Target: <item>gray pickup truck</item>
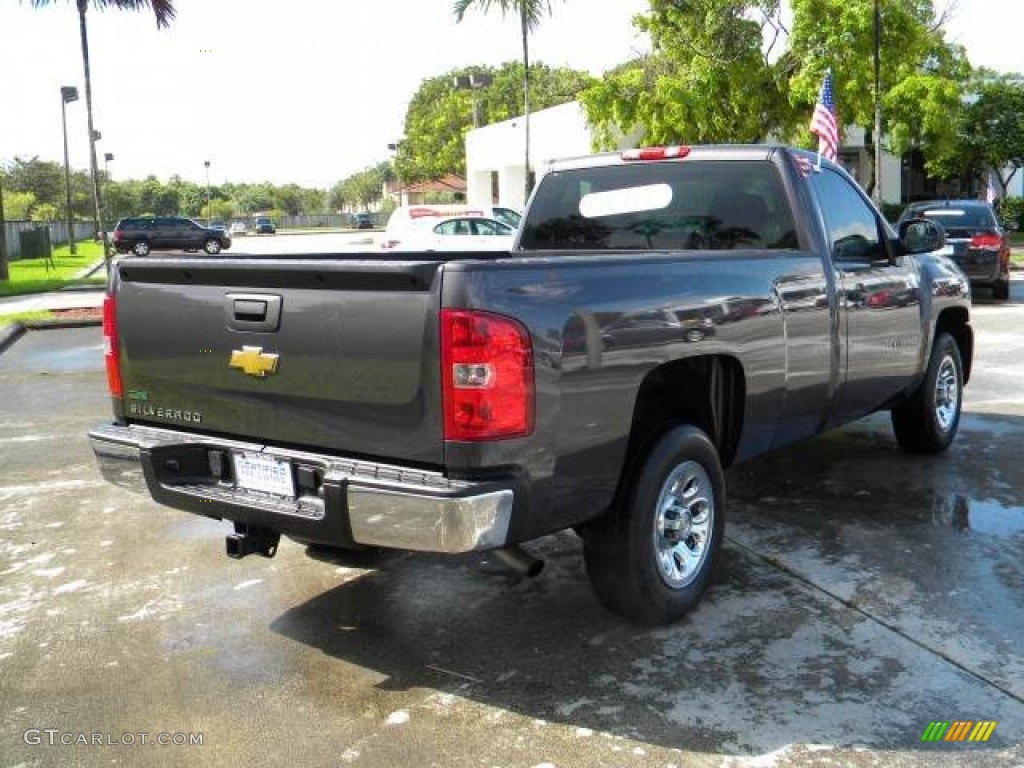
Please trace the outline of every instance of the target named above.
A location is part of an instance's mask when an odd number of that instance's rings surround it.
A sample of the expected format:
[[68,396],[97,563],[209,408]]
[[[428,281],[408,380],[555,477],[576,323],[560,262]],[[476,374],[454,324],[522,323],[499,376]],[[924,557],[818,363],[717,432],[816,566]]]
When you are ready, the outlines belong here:
[[722,541],[727,501],[722,468],[881,410],[890,410],[897,441],[907,451],[942,452],[955,437],[973,353],[969,284],[957,266],[941,255],[943,230],[929,220],[908,220],[895,232],[844,170],[801,150],[763,146],[653,148],[558,161],[539,180],[511,252],[364,254],[276,257],[122,259],[113,270],[104,311],[105,356],[115,419],[89,433],[106,479],[147,492],[161,504],[235,524],[226,544],[228,555],[275,554],[280,535],[330,551],[383,548],[449,553],[494,550],[535,571],[519,544],[570,527],[583,537],[586,569],[599,602],[622,616],[644,623],[670,623],[695,606],[712,580]]

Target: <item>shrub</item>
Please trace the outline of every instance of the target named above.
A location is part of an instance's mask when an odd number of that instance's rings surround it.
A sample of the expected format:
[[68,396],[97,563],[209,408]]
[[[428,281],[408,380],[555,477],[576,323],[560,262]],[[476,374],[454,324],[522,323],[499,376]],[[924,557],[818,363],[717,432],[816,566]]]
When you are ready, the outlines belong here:
[[1002,200],[999,204],[997,212],[999,218],[1002,225],[1008,229],[1019,230],[1024,229],[1024,197],[1010,197]]

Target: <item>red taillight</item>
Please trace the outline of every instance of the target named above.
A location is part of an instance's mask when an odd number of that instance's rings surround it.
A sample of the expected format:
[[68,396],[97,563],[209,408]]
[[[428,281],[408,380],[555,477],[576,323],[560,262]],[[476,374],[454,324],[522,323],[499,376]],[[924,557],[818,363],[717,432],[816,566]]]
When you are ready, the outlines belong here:
[[1002,249],[1002,239],[999,235],[990,233],[983,233],[973,236],[970,242],[970,247],[975,249],[998,250]]
[[112,397],[120,398],[123,394],[119,364],[119,352],[116,328],[116,321],[115,300],[113,296],[109,295],[104,297],[102,312],[102,330],[104,346],[104,358],[107,376],[108,389]]
[[675,158],[684,158],[690,153],[690,147],[686,146],[668,146],[666,147],[650,147],[626,150],[621,153],[621,159],[625,161],[638,161],[659,160]]
[[444,439],[455,441],[497,440],[528,435],[533,431],[534,398],[534,374],[531,342],[527,329],[512,319],[478,311],[443,309],[440,316]]
[[116,242],[120,242],[124,236],[122,230],[115,229],[113,235],[113,240]]

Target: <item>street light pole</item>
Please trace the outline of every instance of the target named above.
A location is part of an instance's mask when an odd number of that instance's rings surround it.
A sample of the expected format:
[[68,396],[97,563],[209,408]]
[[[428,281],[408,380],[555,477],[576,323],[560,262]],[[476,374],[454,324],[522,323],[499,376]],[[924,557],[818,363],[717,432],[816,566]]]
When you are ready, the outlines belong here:
[[[110,216],[109,205],[109,195],[104,194],[104,217],[105,221],[104,228],[104,254],[108,253],[110,246],[112,242],[109,230],[109,226],[112,222],[109,217]],[[114,160],[114,153],[104,152],[104,171],[105,183],[107,187],[107,192],[109,192],[109,186],[111,182],[108,163]]]
[[211,163],[210,159],[203,162],[206,170],[207,204],[207,226],[211,225],[212,217],[212,204],[210,188],[210,182],[209,171]]
[[71,204],[71,191],[68,142],[66,120],[66,104],[78,100],[78,91],[76,87],[63,85],[60,89],[61,93],[61,99],[65,177],[66,219],[71,255],[77,255],[77,249],[73,227]]
[[493,76],[485,73],[472,73],[468,75],[457,76],[453,78],[454,87],[458,90],[469,90],[471,93],[472,113],[473,127],[478,129],[479,125],[478,107],[476,91],[481,88],[491,85],[493,81]]

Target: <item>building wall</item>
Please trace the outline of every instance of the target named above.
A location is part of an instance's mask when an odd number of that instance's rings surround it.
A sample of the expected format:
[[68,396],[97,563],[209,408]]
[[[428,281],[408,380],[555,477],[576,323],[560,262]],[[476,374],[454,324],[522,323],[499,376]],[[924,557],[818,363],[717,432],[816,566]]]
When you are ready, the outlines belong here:
[[[525,135],[523,117],[518,117],[469,131],[466,137],[467,181],[467,203],[478,205],[500,204],[522,210],[525,205],[524,149]],[[537,174],[545,163],[556,158],[589,154],[591,150],[591,134],[587,126],[581,107],[576,101],[532,113],[530,117],[530,162]],[[497,174],[497,183],[492,179],[492,174]]]

